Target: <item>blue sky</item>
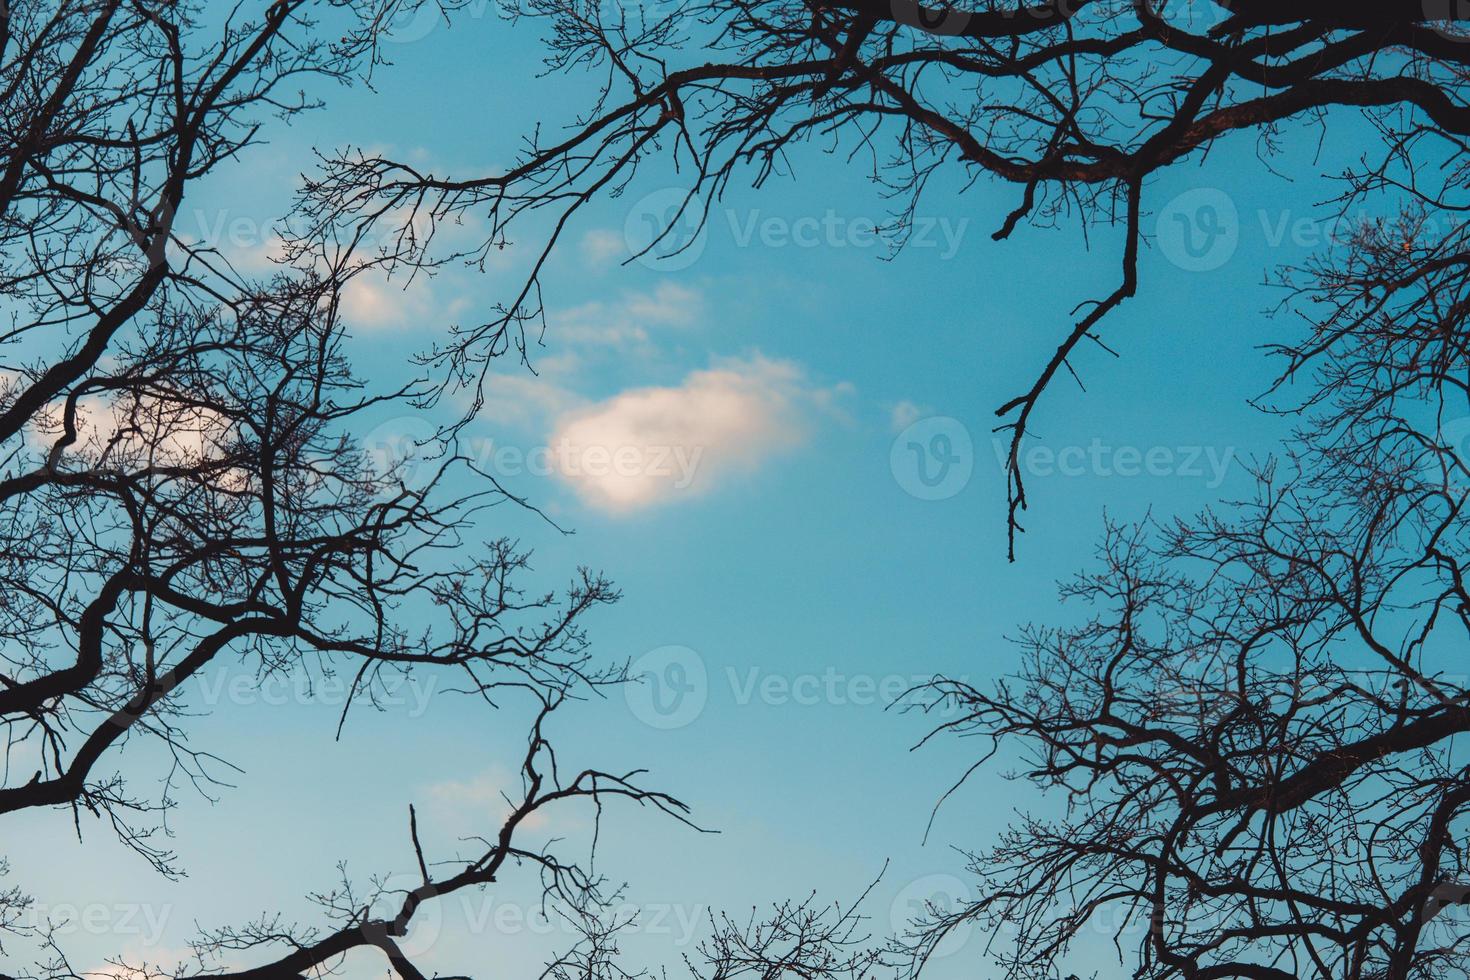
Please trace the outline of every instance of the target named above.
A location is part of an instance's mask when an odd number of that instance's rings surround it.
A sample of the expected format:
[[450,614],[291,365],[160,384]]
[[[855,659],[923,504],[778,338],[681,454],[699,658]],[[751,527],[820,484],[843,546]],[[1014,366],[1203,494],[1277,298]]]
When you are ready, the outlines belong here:
[[[1117,232],[1023,228],[1006,244],[990,241],[1018,191],[984,181],[965,193],[936,181],[918,210],[929,236],[890,260],[868,232],[890,207],[862,169],[813,149],[793,155],[794,173],[755,192],[737,182],[715,208],[701,248],[676,262],[624,264],[629,234],[674,179],[651,166],[622,199],[599,201],[585,212],[544,277],[551,325],[529,371],[507,362],[471,435],[503,449],[501,475],[572,535],[506,507],[486,517],[486,536],[511,534],[535,549],[535,583],[556,588],[582,563],[608,572],[626,598],[589,622],[598,655],[662,672],[675,663],[698,689],[672,722],[635,694],[577,706],[555,724],[563,758],[606,768],[648,767],[651,782],[690,803],[707,836],[643,813],[610,813],[598,869],[622,881],[644,924],[628,944],[632,957],[675,967],[705,908],[737,912],[788,896],[848,900],[883,873],[867,909],[879,937],[915,897],[968,887],[952,847],[983,848],[1032,794],[988,767],[945,805],[925,841],[929,812],[978,747],[944,740],[912,753],[926,720],[886,709],[878,692],[943,672],[983,682],[1015,664],[1008,637],[1024,622],[1065,619],[1053,586],[1089,561],[1105,513],[1124,520],[1192,511],[1246,486],[1244,461],[1274,449],[1287,425],[1247,406],[1272,380],[1259,346],[1296,326],[1264,315],[1281,297],[1261,284],[1266,269],[1316,250],[1330,184],[1308,175],[1340,171],[1353,141],[1322,147],[1304,127],[1266,167],[1248,138],[1219,147],[1203,165],[1176,167],[1148,189],[1162,237],[1144,256],[1141,293],[1105,325],[1119,359],[1084,347],[1076,363],[1089,391],[1059,380],[1041,407],[1019,563],[1005,562],[1005,481],[991,429],[994,407],[1026,388],[1069,325],[1072,307],[1111,289],[1119,272]],[[357,713],[337,744],[331,691],[256,690],[236,664],[196,692],[214,710],[194,723],[195,741],[243,769],[216,804],[184,794],[171,821],[189,879],[164,883],[87,819],[80,845],[57,813],[23,814],[11,833],[35,846],[11,855],[16,881],[37,882],[42,907],[100,906],[99,925],[68,934],[78,967],[112,953],[168,962],[196,931],[277,909],[313,922],[304,893],[331,887],[339,858],[356,878],[412,870],[405,811],[411,801],[438,857],[453,856],[456,837],[491,828],[523,735],[523,704],[493,714],[470,702],[409,691],[383,714]],[[282,130],[185,205],[183,228],[256,262],[313,146],[363,145],[457,176],[504,166],[531,125],[569,121],[589,97],[589,78],[537,78],[536,35],[486,14],[404,44],[374,86],[330,93],[330,108]],[[387,385],[434,336],[515,288],[516,247],[484,273],[456,268],[404,291],[391,282],[353,296],[353,357],[364,377]],[[448,908],[429,927],[427,965],[523,976],[559,936],[523,919],[534,885],[528,878]],[[634,432],[653,449],[686,443],[702,451],[690,482],[584,479],[515,464],[564,439],[621,438]],[[1224,245],[1192,254],[1176,236],[1167,205],[1181,196],[1190,220],[1226,201]],[[962,472],[933,495],[907,466],[936,433],[949,436]],[[936,976],[979,976],[985,936],[972,934],[935,965]],[[367,437],[373,449],[437,421],[395,415]],[[1103,941],[1079,950],[1080,965],[1106,976],[1124,975]],[[591,824],[585,811],[556,818],[541,833],[578,839]],[[164,762],[129,744],[129,764],[161,776]],[[370,956],[351,975],[382,975]]]

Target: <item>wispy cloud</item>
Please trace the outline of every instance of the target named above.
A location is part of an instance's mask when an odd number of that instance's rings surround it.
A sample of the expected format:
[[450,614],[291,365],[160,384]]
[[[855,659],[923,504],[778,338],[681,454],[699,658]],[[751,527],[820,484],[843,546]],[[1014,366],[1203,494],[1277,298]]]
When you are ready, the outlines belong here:
[[366,329],[405,328],[422,327],[433,312],[432,296],[423,275],[408,282],[401,277],[390,278],[376,271],[372,271],[354,276],[342,289],[340,303],[341,312],[349,325]]
[[[432,817],[454,833],[493,834],[514,810],[513,800],[519,801],[522,792],[519,779],[502,767],[493,767],[463,780],[448,780],[430,785],[427,789],[427,797]],[[522,826],[533,828],[545,826],[547,819],[546,814],[538,812],[530,815]]]
[[479,416],[482,421],[524,427],[542,426],[588,404],[588,398],[580,392],[589,388],[589,377],[599,369],[621,371],[633,364],[644,365],[657,358],[659,330],[686,330],[698,324],[704,315],[704,298],[698,289],[666,282],[650,292],[629,291],[611,300],[594,301],[551,314],[548,344],[555,353],[534,358],[534,375],[518,368],[493,375],[487,383]]
[[613,514],[626,514],[685,497],[708,493],[737,475],[753,472],[772,459],[803,444],[809,438],[816,415],[832,409],[848,387],[824,388],[814,385],[797,363],[759,357],[719,362],[709,369],[692,372],[677,386],[635,388],[560,419],[549,441],[559,474],[588,505]]
[[703,296],[696,288],[665,282],[651,292],[629,292],[612,301],[593,301],[551,316],[551,327],[557,341],[572,346],[590,344],[625,348],[649,343],[650,331],[660,328],[681,328],[695,325],[703,314]]
[[629,251],[623,235],[611,229],[591,229],[583,235],[580,244],[582,254],[587,263],[596,269],[603,270],[608,268],[628,257]]
[[890,425],[894,432],[901,432],[929,413],[926,409],[908,400],[902,400],[892,406],[890,413]]

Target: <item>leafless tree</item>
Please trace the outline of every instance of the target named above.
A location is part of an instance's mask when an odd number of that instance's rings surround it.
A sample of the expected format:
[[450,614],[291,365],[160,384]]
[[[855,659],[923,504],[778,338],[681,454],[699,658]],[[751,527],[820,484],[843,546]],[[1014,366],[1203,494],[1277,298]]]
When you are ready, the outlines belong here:
[[[1042,396],[1111,313],[1137,292],[1149,178],[1242,130],[1269,148],[1283,130],[1358,112],[1381,138],[1346,184],[1343,205],[1378,192],[1398,195],[1406,210],[1292,279],[1312,329],[1301,343],[1282,342],[1286,378],[1312,378],[1302,435],[1284,460],[1261,468],[1257,498],[1157,530],[1111,529],[1097,570],[1067,592],[1093,609],[1083,624],[1025,633],[1026,669],[993,692],[948,682],[934,695],[968,709],[944,729],[1030,749],[1030,777],[1061,792],[1063,815],[1029,820],[972,862],[988,886],[978,903],[923,925],[904,951],[914,967],[957,921],[979,919],[1016,930],[1005,960],[1013,976],[1054,976],[1079,932],[1113,909],[1120,947],[1137,920],[1140,977],[1440,977],[1465,972],[1464,937],[1440,912],[1462,895],[1467,775],[1454,739],[1470,722],[1453,632],[1468,626],[1461,524],[1467,471],[1442,422],[1465,409],[1463,214],[1466,45],[1463,7],[1446,2],[988,2],[931,8],[907,1],[685,0],[655,7],[527,0],[509,9],[550,29],[550,68],[595,75],[585,112],[501,174],[438,175],[357,151],[333,155],[305,188],[286,253],[294,270],[256,284],[170,233],[184,189],[253,139],[252,111],[305,109],[276,94],[285,78],[370,71],[381,26],[418,3],[274,3],[208,45],[180,5],[92,1],[4,11],[7,166],[0,185],[6,305],[19,366],[2,400],[6,657],[0,713],[32,771],[0,790],[0,809],[62,804],[98,813],[163,871],[172,859],[150,834],[147,815],[168,802],[136,799],[99,767],[121,740],[151,734],[173,748],[181,778],[207,782],[213,759],[189,750],[169,699],[179,682],[228,648],[282,671],[309,655],[347,664],[364,693],[390,669],[460,669],[473,693],[516,684],[550,705],[620,676],[592,665],[578,621],[615,593],[589,573],[559,600],[525,601],[508,583],[523,561],[509,544],[465,565],[428,561],[457,553],[472,516],[501,491],[445,502],[366,469],[344,434],[352,416],[383,398],[430,400],[450,385],[484,386],[489,365],[543,326],[539,273],[547,255],[587,201],[628,191],[645,161],[660,159],[688,174],[687,197],[648,251],[675,252],[733,180],[783,173],[795,144],[815,141],[858,161],[893,194],[901,233],[931,177],[943,169],[1015,183],[1019,199],[995,233],[1069,217],[1118,229],[1119,285],[1091,300],[998,419],[1011,438],[1011,532],[1027,503],[1018,456]],[[422,268],[483,257],[532,220],[547,229],[522,290],[426,356],[423,384],[376,394],[351,381],[338,353],[338,291],[365,263]],[[205,937],[212,951],[283,946],[279,961],[251,975],[304,975],[352,946],[373,946],[410,977],[392,941],[425,898],[511,863],[533,866],[590,934],[550,975],[618,975],[589,881],[555,858],[498,838],[446,879],[428,871],[391,920],[367,919],[349,885],[328,902],[335,926],[322,932],[269,920]],[[850,911],[825,919],[797,906],[756,927],[719,930],[704,970],[829,976],[871,965],[850,943]],[[682,805],[624,775],[555,776],[538,723],[524,765],[525,809],[570,795],[628,797],[681,817]],[[489,234],[469,249],[443,245],[437,229],[471,211],[490,215]],[[400,613],[426,602],[443,611],[431,636],[407,632]],[[365,259],[353,245],[406,213],[415,219]],[[356,26],[322,32],[304,19],[314,7]]]
[[1259,468],[1255,497],[1161,527],[1110,527],[1096,569],[1063,591],[1081,610],[1072,626],[1030,629],[1021,636],[1024,668],[991,690],[948,681],[933,688],[934,701],[960,710],[940,731],[978,738],[989,747],[977,766],[1000,754],[1019,761],[1014,774],[1054,792],[1055,808],[1016,824],[999,845],[970,855],[983,898],[918,925],[906,948],[917,968],[947,932],[965,920],[1005,926],[1014,941],[1002,954],[1011,977],[1054,977],[1081,936],[1111,935],[1147,978],[1444,978],[1470,972],[1470,930],[1458,908],[1470,897],[1470,766],[1463,740],[1470,727],[1470,675],[1464,655],[1470,612],[1465,576],[1470,554],[1464,421],[1470,413],[1464,348],[1467,244],[1463,223],[1430,224],[1422,199],[1401,220],[1369,223],[1322,260],[1296,272],[1298,311],[1316,315],[1305,339],[1280,346],[1285,379],[1309,374],[1302,428],[1282,458]]
[[[1470,683],[1462,651],[1470,621],[1464,512],[1469,475],[1453,422],[1470,414],[1466,353],[1467,68],[1470,61],[1465,5],[1434,1],[986,2],[927,7],[906,0],[687,0],[654,7],[526,0],[513,13],[546,21],[554,38],[551,68],[594,74],[597,93],[568,131],[533,140],[517,165],[499,174],[438,175],[361,153],[335,157],[304,199],[304,213],[325,226],[370,224],[401,207],[443,223],[472,208],[493,216],[484,251],[540,212],[548,252],[588,200],[627,191],[650,159],[686,174],[687,197],[647,252],[674,253],[737,177],[758,185],[787,169],[794,146],[812,141],[861,166],[895,196],[895,227],[902,232],[933,175],[989,176],[1017,185],[1017,206],[996,220],[998,240],[1027,222],[1076,220],[1117,230],[1118,286],[1088,300],[1034,379],[997,411],[1009,437],[1012,549],[1026,499],[1019,454],[1042,397],[1116,309],[1137,293],[1151,178],[1238,133],[1269,154],[1288,131],[1324,130],[1345,113],[1367,122],[1362,166],[1345,176],[1340,206],[1388,201],[1400,214],[1361,226],[1320,261],[1284,277],[1307,336],[1279,344],[1284,371],[1271,406],[1303,414],[1302,430],[1280,459],[1260,466],[1256,497],[1162,526],[1109,528],[1096,568],[1064,592],[1083,612],[1080,623],[1024,632],[1025,668],[992,691],[945,681],[934,700],[963,710],[941,729],[992,745],[979,761],[1025,754],[1021,775],[1054,791],[1055,812],[1021,821],[998,846],[971,855],[982,898],[920,924],[899,950],[917,970],[952,927],[973,920],[1009,932],[996,946],[1010,977],[1060,976],[1080,934],[1103,929],[1140,978],[1440,978],[1469,972],[1466,929],[1447,910],[1470,893],[1465,847],[1470,776],[1460,737],[1470,728]],[[460,383],[483,384],[487,360],[543,328],[538,262],[519,297],[430,357]],[[479,255],[436,251],[429,235],[394,256],[414,266]]]
[[[378,950],[399,977],[422,977],[398,943],[422,904],[520,870],[539,877],[549,903],[583,922],[585,941],[548,969],[548,976],[619,977],[605,885],[563,856],[526,848],[517,831],[530,816],[565,801],[629,802],[687,823],[684,804],[642,784],[641,773],[561,768],[543,729],[553,710],[626,678],[623,665],[593,659],[582,624],[586,614],[618,597],[604,577],[582,569],[559,594],[529,595],[521,583],[528,558],[513,541],[478,541],[487,509],[515,501],[485,473],[452,479],[470,466],[448,438],[427,482],[368,458],[353,437],[364,416],[389,405],[423,405],[439,390],[426,376],[383,388],[356,379],[343,355],[342,288],[389,253],[309,228],[274,275],[244,276],[219,251],[181,235],[174,219],[191,188],[235,162],[270,116],[290,118],[316,105],[308,95],[377,71],[380,35],[402,6],[394,0],[264,0],[227,7],[169,0],[24,0],[0,5],[0,345],[0,717],[5,749],[0,815],[47,807],[89,834],[99,820],[165,877],[180,873],[163,818],[185,787],[212,795],[230,764],[191,743],[190,681],[212,665],[235,662],[261,679],[311,670],[350,677],[347,705],[374,701],[395,677],[427,670],[490,707],[502,696],[528,697],[538,712],[520,768],[523,795],[471,858],[425,855],[411,806],[407,840],[423,880],[398,894],[351,884],[317,894],[327,925],[288,922],[278,915],[200,936],[195,965],[115,963],[117,976],[305,977],[327,975],[354,949]],[[778,909],[763,932],[722,931],[696,973],[730,978],[783,955],[808,978],[862,971],[854,912],[808,905]],[[50,952],[24,976],[77,977],[47,924],[27,922],[28,882],[0,890],[0,934],[26,933]],[[125,777],[128,748],[142,739],[164,747],[173,767],[157,794],[139,794]]]
[[[995,239],[1007,239],[1022,222],[1053,223],[1068,216],[1118,229],[1119,285],[1104,297],[1078,297],[1079,318],[1044,357],[1036,377],[998,408],[998,426],[1012,437],[1009,461],[1011,552],[1027,500],[1019,453],[1043,394],[1059,375],[1072,373],[1084,340],[1106,348],[1098,330],[1106,317],[1136,293],[1149,178],[1171,165],[1200,157],[1218,140],[1243,131],[1269,151],[1284,129],[1321,124],[1332,110],[1358,112],[1374,124],[1382,143],[1351,193],[1395,184],[1418,162],[1441,152],[1457,160],[1470,123],[1462,82],[1470,56],[1463,5],[1444,0],[1325,3],[1317,0],[1047,0],[986,0],[925,6],[912,0],[674,0],[623,4],[591,0],[514,0],[507,15],[537,20],[552,37],[548,69],[590,75],[596,89],[569,128],[535,134],[517,164],[498,174],[441,175],[360,151],[334,156],[311,188],[303,210],[322,226],[371,224],[413,212],[432,228],[471,212],[490,217],[488,235],[471,248],[436,248],[434,233],[409,237],[393,257],[416,267],[484,257],[523,224],[542,244],[523,289],[483,323],[468,326],[429,357],[459,382],[483,383],[487,361],[544,329],[540,271],[547,255],[587,201],[636,189],[639,167],[652,159],[683,174],[688,194],[644,252],[650,257],[673,256],[693,242],[711,206],[737,178],[758,185],[790,169],[795,146],[812,142],[869,173],[893,199],[893,233],[901,243],[929,179],[941,172],[972,182],[987,175],[1018,186],[1017,206],[996,219]],[[451,20],[468,0],[423,0]]]

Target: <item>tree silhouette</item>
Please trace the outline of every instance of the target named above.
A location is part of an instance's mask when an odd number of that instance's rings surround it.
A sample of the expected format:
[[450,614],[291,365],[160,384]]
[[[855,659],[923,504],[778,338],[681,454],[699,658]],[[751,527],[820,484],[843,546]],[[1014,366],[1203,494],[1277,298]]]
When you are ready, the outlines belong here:
[[[1031,4],[991,0],[926,7],[910,0],[681,0],[653,5],[599,5],[566,0],[515,0],[508,13],[542,22],[551,39],[549,69],[589,74],[601,87],[569,131],[531,138],[522,158],[502,173],[440,176],[374,154],[348,153],[336,156],[313,185],[309,212],[322,222],[374,223],[409,211],[433,226],[471,212],[490,215],[488,235],[476,246],[453,255],[434,249],[431,235],[408,240],[396,258],[413,266],[483,258],[533,214],[549,216],[541,254],[521,290],[481,324],[465,328],[436,358],[462,381],[484,382],[487,359],[523,342],[527,326],[544,327],[539,277],[545,258],[586,202],[634,188],[639,167],[653,160],[684,175],[686,195],[642,254],[670,258],[691,245],[711,206],[738,177],[759,186],[791,166],[789,150],[813,142],[868,172],[896,200],[891,230],[902,243],[925,185],[940,172],[971,181],[987,175],[1018,186],[1017,206],[997,219],[996,240],[1008,238],[1022,222],[1052,223],[1068,217],[1119,229],[1120,281],[1105,297],[1079,297],[1080,318],[1045,355],[1036,377],[997,409],[999,428],[1009,434],[1011,556],[1027,499],[1019,453],[1043,395],[1058,376],[1072,373],[1084,340],[1106,348],[1098,330],[1108,315],[1136,293],[1146,185],[1158,171],[1205,153],[1217,141],[1240,131],[1256,134],[1268,149],[1284,126],[1322,125],[1331,110],[1355,111],[1370,120],[1381,136],[1377,162],[1360,173],[1348,196],[1399,185],[1421,160],[1441,152],[1455,157],[1470,124],[1461,86],[1470,54],[1470,13],[1448,0],[1365,2],[1179,0],[1064,0]],[[425,2],[451,20],[468,0]]]
[[[545,730],[552,712],[626,676],[622,665],[594,660],[582,624],[587,613],[618,598],[604,577],[582,569],[559,595],[525,594],[526,554],[510,541],[479,541],[480,516],[495,503],[518,503],[483,473],[454,481],[469,465],[449,440],[426,481],[370,460],[354,437],[370,411],[426,406],[438,389],[424,377],[373,386],[355,377],[343,355],[342,289],[382,259],[359,241],[311,235],[289,238],[287,261],[268,277],[243,276],[222,253],[181,234],[174,219],[190,190],[231,165],[255,140],[266,116],[294,117],[317,104],[299,92],[370,75],[380,62],[379,40],[402,6],[392,0],[275,0],[226,8],[169,0],[23,0],[0,8],[0,334],[0,648],[0,719],[6,750],[0,814],[55,807],[80,830],[95,817],[166,877],[183,870],[168,846],[164,818],[182,787],[210,794],[229,764],[189,742],[196,712],[187,684],[212,664],[238,660],[259,679],[298,676],[309,667],[351,678],[345,707],[377,699],[400,677],[429,671],[490,708],[503,696],[529,697],[537,712],[520,769],[522,795],[471,857],[425,855],[410,806],[409,837],[421,882],[396,891],[381,883],[317,893],[327,926],[286,922],[279,914],[201,935],[195,965],[114,963],[113,976],[321,977],[355,949],[377,950],[399,977],[422,977],[398,942],[423,904],[521,871],[540,881],[548,903],[579,923],[580,939],[548,976],[630,976],[618,966],[607,884],[551,851],[528,849],[518,831],[528,818],[569,801],[629,802],[688,823],[684,804],[641,783],[641,773],[560,768]],[[767,923],[719,929],[700,971],[733,978],[781,956],[807,976],[837,976],[866,962],[851,910],[804,905],[779,907]],[[26,882],[0,891],[0,935],[23,933],[43,947],[43,960],[24,976],[78,977],[50,923],[29,921]],[[124,776],[124,748],[141,739],[162,746],[173,766],[158,792],[140,795]]]
[[[391,917],[349,883],[323,896],[328,927],[298,926],[274,916],[202,936],[201,955],[254,957],[238,976],[313,976],[351,949],[376,948],[399,976],[421,976],[397,942],[427,900],[526,867],[585,935],[548,976],[622,977],[602,882],[556,855],[520,847],[514,834],[531,813],[574,797],[634,802],[686,820],[685,806],[628,771],[558,770],[543,726],[578,693],[626,679],[591,657],[581,618],[617,595],[600,575],[580,573],[562,595],[528,599],[515,587],[526,558],[512,543],[467,546],[483,507],[508,498],[492,481],[467,496],[448,493],[455,430],[437,476],[419,490],[365,462],[350,436],[362,413],[391,402],[423,406],[457,385],[482,394],[490,366],[543,326],[540,269],[583,205],[630,190],[650,160],[686,175],[685,193],[645,253],[676,254],[737,177],[759,185],[786,170],[792,148],[813,141],[859,164],[894,195],[900,235],[933,176],[993,177],[1018,188],[994,235],[1069,219],[1116,230],[1117,287],[1091,299],[997,416],[1008,435],[1011,545],[1027,502],[1019,455],[1044,394],[1136,292],[1151,177],[1237,135],[1263,144],[1354,112],[1377,134],[1338,203],[1395,196],[1403,217],[1363,227],[1320,262],[1288,273],[1308,335],[1279,345],[1284,380],[1307,381],[1301,432],[1281,461],[1261,467],[1256,498],[1160,528],[1110,528],[1096,569],[1065,591],[1089,609],[1081,624],[1026,631],[1022,672],[992,690],[945,681],[932,694],[963,712],[941,729],[1030,753],[1026,776],[1059,794],[1065,813],[1028,819],[972,860],[983,897],[919,925],[894,952],[913,970],[955,924],[975,920],[1014,931],[1002,962],[1012,977],[1058,976],[1077,937],[1108,913],[1146,978],[1440,977],[1466,974],[1465,932],[1447,911],[1468,887],[1462,846],[1470,773],[1454,739],[1470,726],[1470,689],[1454,643],[1470,624],[1462,514],[1470,474],[1448,421],[1470,409],[1464,338],[1467,13],[1449,0],[975,4],[689,0],[653,7],[520,0],[508,10],[547,28],[549,67],[594,78],[584,112],[501,173],[442,176],[359,150],[330,155],[305,186],[279,274],[255,281],[176,233],[172,219],[189,189],[252,143],[262,114],[299,114],[311,102],[284,93],[299,78],[346,81],[375,70],[382,32],[399,17],[436,8],[451,20],[470,0],[276,0],[210,20],[201,4],[67,0],[0,7],[0,298],[12,324],[0,337],[12,359],[1,390],[0,710],[10,747],[0,813],[53,805],[99,816],[163,874],[177,869],[157,830],[171,797],[139,798],[112,767],[127,739],[154,738],[171,751],[177,780],[208,786],[221,762],[189,746],[179,686],[226,652],[280,674],[318,657],[348,674],[362,699],[403,671],[447,671],[474,696],[519,690],[541,706],[520,767],[523,795],[481,851],[444,874],[409,831],[423,883],[394,894]],[[547,229],[522,288],[423,358],[424,376],[383,392],[354,379],[341,353],[341,289],[370,267],[421,269],[487,256],[532,219]],[[779,905],[766,921],[723,921],[692,969],[702,977],[860,976],[873,966],[850,908],[819,909]],[[471,212],[488,217],[488,234],[465,250],[434,232]],[[19,888],[0,894],[0,928],[26,900]],[[41,974],[75,975],[58,945]]]
[[[1095,569],[1063,593],[1084,608],[1082,624],[1024,632],[1025,669],[992,691],[952,681],[934,688],[935,702],[963,709],[940,730],[991,741],[995,752],[1025,753],[1024,776],[1054,791],[1064,814],[1021,821],[998,846],[971,855],[982,899],[921,924],[901,950],[916,970],[950,928],[969,920],[1012,931],[1007,976],[1061,976],[1075,939],[1109,915],[1141,978],[1447,977],[1467,973],[1466,932],[1445,910],[1463,899],[1470,770],[1456,739],[1470,727],[1470,692],[1462,654],[1470,607],[1465,585],[1467,469],[1453,422],[1470,412],[1466,356],[1466,198],[1470,30],[1464,5],[1444,2],[1014,2],[999,0],[927,6],[905,0],[686,0],[647,11],[525,0],[515,13],[541,19],[553,37],[552,68],[593,75],[596,95],[569,131],[533,141],[516,165],[497,175],[436,176],[369,154],[337,157],[310,191],[309,212],[327,222],[372,221],[400,206],[441,222],[474,208],[492,215],[491,249],[530,213],[551,212],[548,251],[587,201],[632,190],[644,165],[677,166],[688,193],[644,254],[676,254],[732,181],[784,175],[795,146],[811,142],[871,174],[898,201],[893,225],[902,233],[930,179],[944,173],[953,185],[987,176],[1017,186],[1016,207],[995,219],[999,240],[1026,223],[1076,222],[1116,230],[1117,287],[1079,302],[1079,318],[996,415],[1009,439],[1011,553],[1028,498],[1019,459],[1030,425],[1057,377],[1074,372],[1108,316],[1137,293],[1151,178],[1231,137],[1252,137],[1266,154],[1280,141],[1327,133],[1347,114],[1365,122],[1362,164],[1344,177],[1340,208],[1389,199],[1402,214],[1358,227],[1319,261],[1284,275],[1308,335],[1279,344],[1283,380],[1304,384],[1305,397],[1274,388],[1276,408],[1302,413],[1302,429],[1279,460],[1260,467],[1255,498],[1163,527],[1109,528]],[[543,323],[537,265],[521,293],[440,355],[460,380],[483,383],[486,360]],[[414,266],[447,260],[422,242],[397,257]]]

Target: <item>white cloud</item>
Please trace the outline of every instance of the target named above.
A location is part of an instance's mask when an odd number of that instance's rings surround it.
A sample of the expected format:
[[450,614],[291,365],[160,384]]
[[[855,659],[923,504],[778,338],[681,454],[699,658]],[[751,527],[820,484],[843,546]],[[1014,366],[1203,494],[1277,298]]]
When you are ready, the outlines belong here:
[[[90,397],[78,400],[75,414],[77,439],[67,451],[94,464],[106,461],[121,465],[142,465],[146,463],[174,466],[193,465],[209,460],[224,459],[235,436],[234,427],[225,416],[208,408],[147,397],[128,401]],[[45,449],[64,434],[64,421],[60,405],[51,405],[36,415],[29,433]]]
[[704,313],[703,295],[697,290],[668,282],[649,292],[630,292],[610,301],[593,301],[551,315],[548,342],[555,345],[556,353],[534,358],[536,373],[531,376],[519,369],[490,375],[478,415],[481,421],[527,427],[540,425],[586,406],[587,398],[577,392],[597,367],[621,369],[653,359],[658,354],[650,332],[658,328],[686,328],[696,324]]
[[674,326],[690,326],[702,311],[702,296],[696,289],[669,282],[661,284],[652,294],[635,294],[626,298],[626,308],[629,314],[650,324]]
[[217,247],[235,269],[248,275],[265,276],[279,271],[288,258],[285,242],[276,231],[268,231],[259,241],[251,241],[248,234],[242,243],[227,239],[223,243],[209,239],[194,243],[201,247]]
[[[513,811],[515,803],[523,798],[519,778],[510,775],[503,767],[493,767],[466,780],[447,780],[429,786],[427,792],[434,816],[454,831],[492,835]],[[528,816],[522,826],[532,829],[547,825],[546,813],[536,812]]]
[[[201,964],[193,949],[186,947],[174,947],[156,948],[144,943],[145,948],[131,947],[113,960],[79,974],[85,980],[157,980],[161,977],[195,972],[190,968]],[[152,906],[142,905],[145,915]],[[213,965],[219,965],[217,960]]]
[[349,325],[366,328],[399,327],[410,328],[421,325],[432,309],[423,275],[407,283],[400,278],[391,279],[375,271],[356,275],[342,288],[340,299],[340,308]]
[[622,234],[610,229],[593,229],[584,234],[580,243],[582,253],[588,264],[599,270],[607,269],[624,258],[629,254],[627,245]]
[[484,421],[525,427],[536,426],[544,420],[570,412],[586,401],[557,379],[557,375],[544,368],[537,375],[505,373],[495,374],[487,380],[478,417]]
[[558,472],[588,505],[614,514],[628,513],[673,500],[708,492],[732,476],[757,470],[765,462],[806,442],[814,414],[824,410],[847,388],[825,389],[813,386],[796,363],[759,358],[726,361],[688,375],[679,386],[633,389],[559,420],[549,444]]
[[551,335],[557,342],[572,345],[600,345],[626,348],[648,343],[650,329],[660,327],[687,327],[697,322],[703,311],[703,297],[696,289],[666,282],[650,293],[629,292],[613,302],[593,301],[549,317]]
[[901,432],[927,414],[927,410],[908,400],[902,400],[891,407],[890,424],[894,431]]

